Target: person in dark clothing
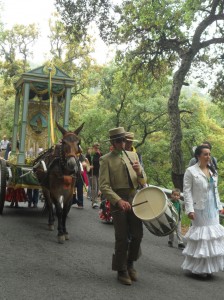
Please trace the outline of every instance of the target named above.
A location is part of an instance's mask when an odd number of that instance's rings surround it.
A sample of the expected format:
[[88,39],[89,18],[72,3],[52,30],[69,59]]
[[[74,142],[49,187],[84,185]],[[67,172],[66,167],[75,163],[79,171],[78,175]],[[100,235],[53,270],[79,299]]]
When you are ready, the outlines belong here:
[[5,154],[4,155],[4,159],[7,160],[8,160],[9,154],[11,151],[12,145],[11,141],[9,141],[6,147]]
[[99,185],[98,181],[99,179],[99,169],[100,165],[99,164],[99,160],[102,155],[99,148],[100,147],[99,143],[94,143],[93,145],[92,152],[91,154],[87,154],[86,157],[88,160],[90,164],[90,169],[88,173],[89,181],[89,183],[91,187],[91,194],[92,208],[99,208],[98,199]]
[[72,205],[78,205],[74,207],[78,208],[82,208],[81,209],[85,206],[83,206],[83,193],[84,181],[82,173],[83,173],[83,169],[85,166],[85,156],[82,154],[81,153],[79,157],[80,167],[80,172],[77,178],[76,179],[76,185],[75,183],[76,192],[73,196],[73,200]]
[[32,207],[32,203],[33,204],[33,208],[37,208],[38,201],[39,197],[39,189],[32,189],[28,188],[27,190],[28,202],[28,207]]

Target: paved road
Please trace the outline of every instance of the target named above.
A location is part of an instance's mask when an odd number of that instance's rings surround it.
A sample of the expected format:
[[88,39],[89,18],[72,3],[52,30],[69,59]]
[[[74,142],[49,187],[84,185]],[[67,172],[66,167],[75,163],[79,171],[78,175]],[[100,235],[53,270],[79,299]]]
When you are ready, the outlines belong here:
[[191,299],[216,300],[223,299],[224,272],[220,272],[210,280],[198,280],[185,275],[180,268],[183,258],[180,250],[176,248],[171,249],[167,245],[167,238],[155,237],[144,228],[144,238],[142,243],[143,257],[136,263],[136,267],[139,272],[139,281],[130,286],[123,286],[116,281],[116,273],[111,271],[111,259],[114,243],[113,226],[101,222],[98,217],[98,211],[91,208],[89,200],[85,200],[85,210],[72,208],[69,214],[68,223],[68,228],[70,235],[70,240],[63,245],[58,244],[56,238],[56,231],[50,233],[47,229],[47,217],[40,208],[36,210],[25,208],[15,209],[5,208],[4,215],[0,217],[0,300],[68,300],[73,299],[104,300],[123,300],[127,299],[150,300]]

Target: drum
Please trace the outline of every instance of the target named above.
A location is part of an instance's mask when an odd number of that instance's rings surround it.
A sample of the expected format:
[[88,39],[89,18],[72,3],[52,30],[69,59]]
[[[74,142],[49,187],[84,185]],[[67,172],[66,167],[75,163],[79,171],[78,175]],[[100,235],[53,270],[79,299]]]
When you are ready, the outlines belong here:
[[166,195],[160,188],[156,187],[150,187],[152,186],[141,189],[136,195],[133,200],[133,211],[136,216],[141,219],[148,230],[153,234],[157,236],[164,236],[168,235],[173,232],[176,228],[178,220],[178,214],[176,210],[171,201],[168,200]]

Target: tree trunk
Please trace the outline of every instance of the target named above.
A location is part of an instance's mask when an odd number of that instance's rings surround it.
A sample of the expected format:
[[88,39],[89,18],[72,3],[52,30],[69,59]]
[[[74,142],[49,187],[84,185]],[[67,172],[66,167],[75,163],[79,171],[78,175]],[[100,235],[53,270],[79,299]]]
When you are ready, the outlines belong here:
[[182,135],[180,116],[179,105],[178,107],[180,94],[182,88],[185,77],[190,68],[193,57],[192,53],[188,52],[182,60],[179,68],[174,75],[173,80],[172,88],[170,96],[168,103],[168,111],[171,127],[171,136],[170,151],[172,166],[172,179],[174,187],[179,189],[183,192],[183,179],[185,168],[183,160],[183,155],[181,147]]

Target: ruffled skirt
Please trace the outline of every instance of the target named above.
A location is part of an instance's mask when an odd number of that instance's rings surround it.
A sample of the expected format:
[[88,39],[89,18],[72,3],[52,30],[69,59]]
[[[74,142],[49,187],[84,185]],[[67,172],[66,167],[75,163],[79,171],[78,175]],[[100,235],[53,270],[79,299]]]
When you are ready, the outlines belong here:
[[190,227],[189,230],[184,237],[187,243],[183,253],[185,255],[185,259],[182,265],[182,268],[196,274],[209,274],[220,271],[224,270],[224,227],[219,224],[218,218],[216,218],[216,222],[211,222],[207,221],[211,224],[202,226],[195,225],[193,220],[193,226]]

